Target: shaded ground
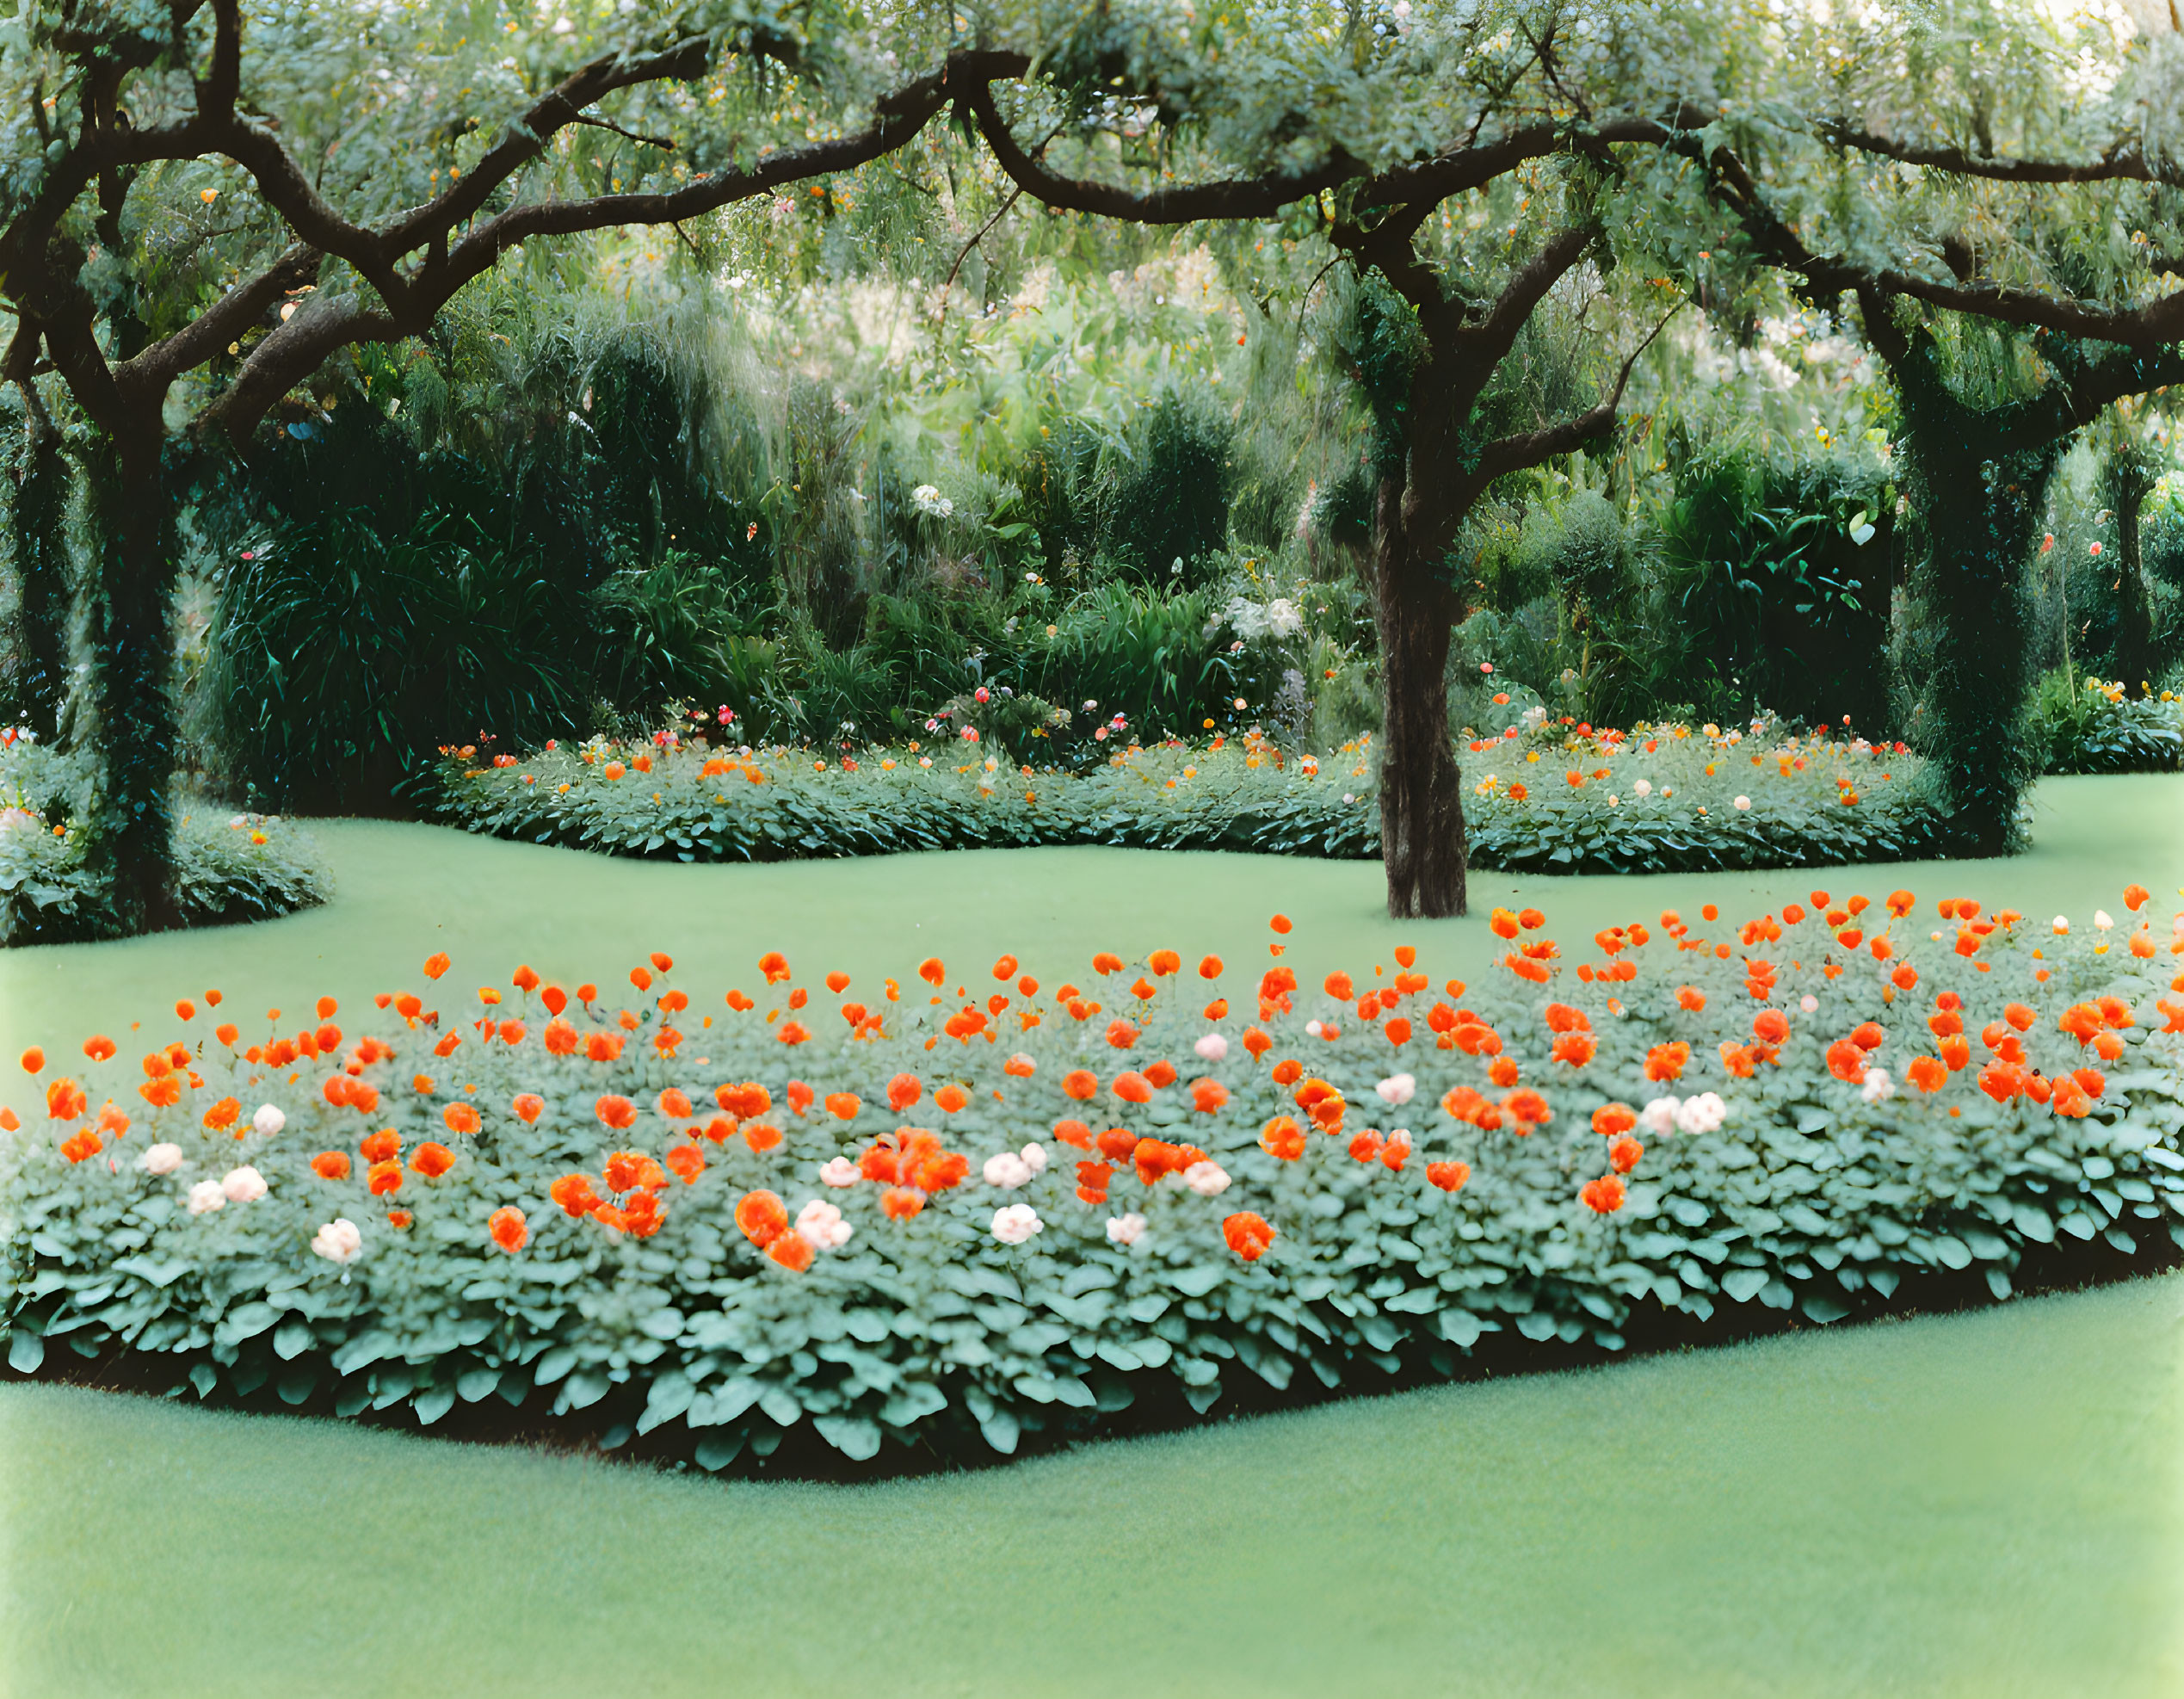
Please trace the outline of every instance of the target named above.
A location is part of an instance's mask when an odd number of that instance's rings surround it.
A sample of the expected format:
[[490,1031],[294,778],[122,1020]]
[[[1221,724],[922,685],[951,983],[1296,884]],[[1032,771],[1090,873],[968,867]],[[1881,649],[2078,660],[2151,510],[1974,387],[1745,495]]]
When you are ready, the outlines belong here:
[[[982,1471],[851,1488],[667,1478],[583,1459],[456,1446],[336,1424],[225,1415],[56,1387],[0,1386],[0,1691],[23,1695],[799,1694],[2156,1695],[2184,1690],[2176,1604],[2184,1572],[2184,1276],[1969,1313],[1330,1406]],[[1406,938],[1445,973],[1477,970],[1484,921],[1389,924],[1374,866],[1079,849],[743,868],[661,868],[377,823],[321,826],[340,884],[329,908],[252,929],[0,955],[0,1053],[144,1022],[163,1036],[175,996],[219,985],[240,1011],[416,983],[424,955],[448,949],[457,985],[501,980],[517,959],[567,978],[615,976],[644,949],[672,948],[700,985],[747,982],[758,953],[777,945],[860,975],[898,972],[935,949],[983,964],[1007,948],[1042,973],[1081,973],[1092,949],[1174,947],[1261,961],[1269,912],[1291,913],[1299,973],[1377,959]],[[1821,874],[1833,890],[1916,890],[2083,917],[2136,878],[2163,897],[2184,884],[2184,776],[2048,781],[2034,853],[2011,862]],[[1805,894],[1811,875],[1480,880],[1474,902],[1534,901],[1564,934],[1713,899],[1732,914]]]

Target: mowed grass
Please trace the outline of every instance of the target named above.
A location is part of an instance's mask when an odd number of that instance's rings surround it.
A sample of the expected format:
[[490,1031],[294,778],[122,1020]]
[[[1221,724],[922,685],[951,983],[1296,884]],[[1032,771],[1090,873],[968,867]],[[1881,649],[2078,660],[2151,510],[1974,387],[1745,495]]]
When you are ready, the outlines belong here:
[[[613,1464],[36,1386],[0,1387],[0,1693],[27,1695],[765,1694],[2160,1695],[2184,1691],[2177,1601],[2184,1581],[2184,1277],[1953,1316],[1323,1407],[966,1473],[850,1487],[663,1477]],[[328,909],[262,927],[0,955],[0,1048],[40,1041],[66,1055],[92,1029],[169,1036],[173,998],[218,985],[244,1013],[418,984],[423,957],[447,949],[455,986],[503,982],[515,963],[614,985],[645,950],[672,949],[681,981],[713,999],[779,946],[809,979],[837,966],[870,984],[936,952],[967,974],[1009,949],[1045,978],[1083,974],[1093,949],[1215,951],[1255,974],[1277,907],[1298,922],[1287,958],[1304,975],[1382,961],[1409,940],[1439,977],[1484,971],[1488,905],[1535,902],[1562,936],[1712,899],[1732,917],[1824,889],[1953,894],[2083,919],[2137,879],[2166,900],[2184,881],[2184,778],[2050,781],[2032,854],[2005,862],[1662,880],[1481,878],[1472,920],[1395,924],[1380,914],[1377,866],[1089,850],[993,852],[740,868],[632,864],[381,823],[322,825],[340,886]]]

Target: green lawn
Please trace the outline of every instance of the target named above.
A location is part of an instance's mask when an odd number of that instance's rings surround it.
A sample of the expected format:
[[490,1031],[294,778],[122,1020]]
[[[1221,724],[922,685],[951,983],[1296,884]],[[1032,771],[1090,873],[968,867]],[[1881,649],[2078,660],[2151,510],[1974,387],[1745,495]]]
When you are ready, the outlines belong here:
[[[820,1694],[2161,1695],[2184,1690],[2184,1276],[1961,1315],[1339,1406],[952,1476],[853,1488],[666,1479],[592,1461],[22,1385],[0,1387],[0,1692],[28,1695]],[[429,950],[453,953],[458,985],[502,979],[515,961],[606,981],[646,948],[674,948],[706,985],[747,979],[759,951],[777,945],[861,976],[904,969],[933,949],[979,963],[1009,948],[1041,973],[1082,973],[1094,948],[1260,954],[1269,911],[1293,914],[1299,969],[1374,960],[1407,936],[1444,973],[1477,970],[1483,923],[1391,925],[1373,866],[1095,850],[1003,852],[736,869],[643,866],[382,824],[324,826],[340,893],[326,910],[252,930],[0,955],[0,1008],[8,1049],[159,1018],[175,996],[218,984],[242,1010],[414,983]],[[1481,881],[1476,902],[1536,901],[1566,933],[1712,899],[1733,913],[1810,889],[1915,890],[2085,917],[2135,877],[2163,895],[2184,885],[2184,777],[2050,781],[2033,855],[2003,864],[1695,879]]]

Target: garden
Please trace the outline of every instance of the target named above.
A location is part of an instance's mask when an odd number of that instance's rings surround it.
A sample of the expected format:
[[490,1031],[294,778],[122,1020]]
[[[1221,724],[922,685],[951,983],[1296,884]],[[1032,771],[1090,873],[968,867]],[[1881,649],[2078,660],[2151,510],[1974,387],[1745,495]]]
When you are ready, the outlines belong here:
[[[1924,0],[1862,9],[1574,4],[615,7],[19,9],[0,48],[0,1676],[26,1693],[595,1691],[597,1643],[665,1691],[717,1690],[729,1657],[782,1691],[1425,1691],[1459,1668],[1481,1693],[2162,1693],[2175,1686],[2184,1144],[2183,183],[2164,127],[2184,39],[2162,9]],[[727,1561],[725,1591],[662,1609]]]

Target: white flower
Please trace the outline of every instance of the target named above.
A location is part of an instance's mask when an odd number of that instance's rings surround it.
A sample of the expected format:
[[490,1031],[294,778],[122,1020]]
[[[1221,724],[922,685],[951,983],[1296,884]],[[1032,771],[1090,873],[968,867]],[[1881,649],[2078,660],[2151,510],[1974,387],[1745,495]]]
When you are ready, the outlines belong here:
[[182,1164],[183,1158],[180,1146],[170,1143],[157,1143],[147,1149],[139,1159],[138,1166],[154,1176],[163,1176],[171,1172]]
[[1886,1071],[1877,1067],[1868,1067],[1861,1090],[1863,1100],[1869,1104],[1879,1103],[1893,1097],[1897,1090]]
[[2112,917],[2104,911],[2097,910],[2095,916],[2095,923],[2097,929],[2103,931],[2112,930],[2115,924]]
[[2052,930],[2057,935],[2066,935],[2070,929],[2066,917],[2059,914],[2053,919]]
[[318,1255],[328,1260],[345,1264],[355,1260],[361,1252],[362,1243],[361,1231],[355,1223],[345,1217],[321,1226],[311,1244],[311,1249]]
[[1322,1022],[1315,1019],[1307,1022],[1305,1030],[1309,1035],[1315,1037],[1321,1036],[1324,1029]]
[[1230,1046],[1225,1035],[1218,1032],[1205,1035],[1196,1041],[1194,1048],[1197,1056],[1209,1062],[1218,1062],[1225,1059]]
[[1401,1106],[1410,1102],[1416,1094],[1416,1079],[1410,1073],[1400,1072],[1379,1082],[1375,1089],[1381,1100],[1391,1106]]
[[256,1167],[245,1165],[230,1171],[219,1183],[219,1188],[228,1200],[238,1203],[251,1202],[265,1195],[268,1189],[266,1182]]
[[1726,1104],[1718,1095],[1709,1092],[1685,1101],[1675,1112],[1675,1120],[1677,1128],[1687,1134],[1705,1134],[1717,1131],[1725,1120]]
[[1752,805],[1749,796],[1740,794],[1733,800],[1733,807],[1739,811],[1749,811]]
[[1197,1195],[1210,1197],[1219,1195],[1230,1185],[1230,1176],[1211,1159],[1192,1165],[1183,1171],[1182,1177],[1186,1184]]
[[1147,1225],[1146,1220],[1142,1214],[1130,1213],[1118,1218],[1110,1218],[1106,1224],[1107,1235],[1113,1243],[1125,1246],[1134,1245],[1144,1232]]
[[1634,794],[1642,800],[1650,795],[1653,788],[1650,781],[1641,778],[1636,782],[1633,787]]
[[1657,1138],[1667,1135],[1675,1125],[1678,1112],[1681,1106],[1678,1099],[1670,1096],[1652,1100],[1639,1113],[1638,1124],[1649,1136]]
[[848,1158],[838,1156],[824,1164],[819,1171],[819,1177],[822,1183],[831,1188],[844,1189],[855,1185],[861,1177],[858,1165]]
[[1004,1189],[1013,1189],[1027,1183],[1033,1177],[1033,1171],[1022,1158],[1013,1152],[1005,1152],[987,1158],[983,1168],[984,1179],[988,1185]]
[[1817,998],[1809,993],[1800,998],[1799,1007],[1804,1013],[1810,1014],[1816,1012],[1818,1006]]
[[1610,793],[1607,798],[1608,806],[1615,807],[1619,806],[1619,797],[1615,794]]
[[253,1114],[252,1123],[254,1130],[262,1135],[269,1137],[277,1134],[286,1127],[286,1117],[283,1111],[273,1104],[267,1103],[262,1105]]
[[1292,599],[1277,597],[1268,605],[1266,615],[1267,627],[1276,636],[1294,635],[1304,628],[1305,621],[1301,610]]
[[1021,1159],[1032,1175],[1035,1176],[1045,1171],[1049,1163],[1048,1152],[1043,1144],[1033,1142],[1023,1146],[1020,1153]]
[[825,1251],[837,1249],[847,1242],[854,1229],[842,1219],[842,1211],[835,1205],[816,1199],[806,1202],[800,1210],[795,1223],[795,1230],[817,1250]]
[[935,485],[924,484],[915,487],[911,493],[911,502],[920,513],[930,517],[945,518],[952,516],[953,510],[953,501],[942,496]]
[[996,1210],[990,1228],[994,1237],[1003,1244],[1022,1245],[1044,1227],[1034,1208],[1024,1204],[1015,1204]]
[[219,1181],[207,1180],[193,1184],[188,1195],[188,1206],[191,1214],[197,1215],[224,1208],[227,1201]]

